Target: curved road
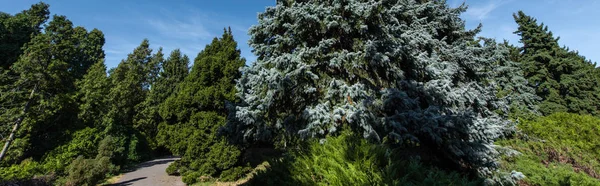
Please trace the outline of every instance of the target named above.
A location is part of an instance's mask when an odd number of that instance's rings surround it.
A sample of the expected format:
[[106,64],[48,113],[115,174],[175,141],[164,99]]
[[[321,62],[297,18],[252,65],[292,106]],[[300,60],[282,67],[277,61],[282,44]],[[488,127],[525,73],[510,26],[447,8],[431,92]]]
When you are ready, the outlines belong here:
[[181,177],[177,176],[169,176],[165,171],[168,165],[180,158],[172,157],[163,158],[157,159],[142,163],[134,170],[126,173],[114,184],[111,186],[185,186],[185,184],[181,181]]

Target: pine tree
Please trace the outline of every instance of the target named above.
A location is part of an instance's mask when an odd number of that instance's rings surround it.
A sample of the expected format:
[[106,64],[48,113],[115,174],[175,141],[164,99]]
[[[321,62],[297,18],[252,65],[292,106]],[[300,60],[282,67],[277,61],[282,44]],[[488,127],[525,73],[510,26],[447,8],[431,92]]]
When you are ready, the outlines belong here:
[[465,30],[464,23],[459,16],[467,7],[450,8],[442,1],[417,2],[413,0],[367,1],[330,1],[293,0],[289,1],[277,1],[277,6],[267,8],[259,17],[259,24],[250,29],[251,38],[250,43],[259,59],[251,66],[243,69],[242,75],[236,86],[241,103],[231,107],[228,124],[223,131],[232,135],[233,140],[249,143],[270,142],[285,148],[294,138],[321,138],[327,135],[334,135],[345,126],[373,141],[392,143],[399,145],[433,149],[435,154],[467,169],[476,170],[481,174],[491,174],[490,170],[497,165],[493,141],[514,129],[512,123],[492,111],[508,107],[508,103],[497,98],[497,84],[486,82],[494,79],[495,74],[489,72],[500,67],[496,58],[496,45],[479,45],[474,37],[480,28],[471,31]]
[[[185,181],[188,175],[192,177],[198,173],[209,176],[218,176],[220,172],[229,169],[238,162],[240,152],[235,146],[229,145],[225,139],[217,134],[217,130],[225,124],[227,113],[225,106],[225,101],[236,101],[235,94],[234,80],[240,76],[239,68],[245,64],[245,59],[241,58],[239,50],[230,29],[225,31],[221,38],[216,38],[199,53],[195,60],[189,75],[179,85],[177,89],[160,108],[161,116],[167,121],[160,124],[159,129],[158,141],[166,146],[175,154],[181,155],[182,159],[178,164],[191,170],[183,173]],[[181,69],[180,66],[174,69]]]
[[540,112],[546,115],[557,112],[567,112],[583,114],[598,114],[600,107],[600,78],[598,71],[593,63],[576,53],[564,47],[559,47],[558,42],[559,38],[555,38],[552,33],[545,24],[538,24],[537,20],[520,11],[513,15],[519,27],[515,33],[521,37],[520,42],[524,45],[519,50],[518,60],[521,64],[529,84],[532,87],[536,90],[536,94],[542,98],[540,105]]

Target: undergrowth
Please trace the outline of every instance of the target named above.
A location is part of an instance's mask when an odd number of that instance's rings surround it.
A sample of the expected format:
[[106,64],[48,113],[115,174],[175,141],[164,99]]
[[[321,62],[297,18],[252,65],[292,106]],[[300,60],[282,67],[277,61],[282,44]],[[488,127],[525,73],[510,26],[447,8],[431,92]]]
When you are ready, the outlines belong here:
[[401,157],[394,151],[383,145],[369,143],[361,137],[345,131],[342,135],[335,137],[327,137],[323,144],[316,140],[309,142],[306,150],[289,154],[281,158],[270,161],[270,165],[267,169],[257,172],[247,184],[252,185],[482,185],[482,179],[471,179],[456,172],[446,171],[435,167],[422,164],[418,158]]
[[541,117],[531,121],[525,121],[519,124],[520,133],[514,138],[497,142],[497,144],[509,147],[520,152],[521,155],[510,157],[508,156],[503,158],[502,168],[506,170],[517,170],[523,173],[527,177],[520,183],[524,185],[600,185],[600,142],[600,119],[592,116],[563,113],[557,113],[546,117]]

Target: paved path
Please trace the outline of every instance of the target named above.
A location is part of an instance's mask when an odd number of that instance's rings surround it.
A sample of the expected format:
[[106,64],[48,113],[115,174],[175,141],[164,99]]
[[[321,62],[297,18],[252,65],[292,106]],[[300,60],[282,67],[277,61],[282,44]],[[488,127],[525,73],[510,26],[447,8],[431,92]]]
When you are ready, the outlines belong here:
[[157,159],[142,163],[134,170],[126,173],[114,184],[111,186],[185,186],[185,184],[181,181],[181,177],[175,176],[168,176],[165,171],[168,165],[180,158],[172,157],[163,158]]

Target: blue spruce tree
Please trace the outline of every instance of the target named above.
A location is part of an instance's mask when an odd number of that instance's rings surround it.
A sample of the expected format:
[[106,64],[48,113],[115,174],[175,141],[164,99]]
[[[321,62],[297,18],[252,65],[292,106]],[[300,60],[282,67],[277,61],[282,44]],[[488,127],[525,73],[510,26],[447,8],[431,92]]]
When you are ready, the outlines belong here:
[[[475,171],[481,175],[487,175],[497,166],[494,140],[514,130],[514,123],[495,111],[504,110],[520,99],[535,99],[530,97],[498,97],[499,90],[517,90],[505,87],[521,87],[518,82],[495,80],[519,75],[519,72],[504,74],[495,71],[511,69],[501,60],[507,60],[507,50],[502,46],[488,40],[474,39],[480,28],[465,31],[464,23],[459,16],[467,7],[449,8],[444,1],[386,0],[335,0],[327,1],[305,0],[279,0],[276,5],[259,14],[259,24],[250,29],[251,38],[250,43],[259,59],[249,67],[244,68],[236,86],[240,103],[231,106],[228,124],[222,131],[232,134],[235,141],[246,143],[271,142],[285,148],[294,139],[321,138],[327,135],[336,135],[344,126],[373,141],[392,143],[402,146],[418,146],[431,149],[456,165]],[[501,82],[511,82],[515,85],[500,87]]]

